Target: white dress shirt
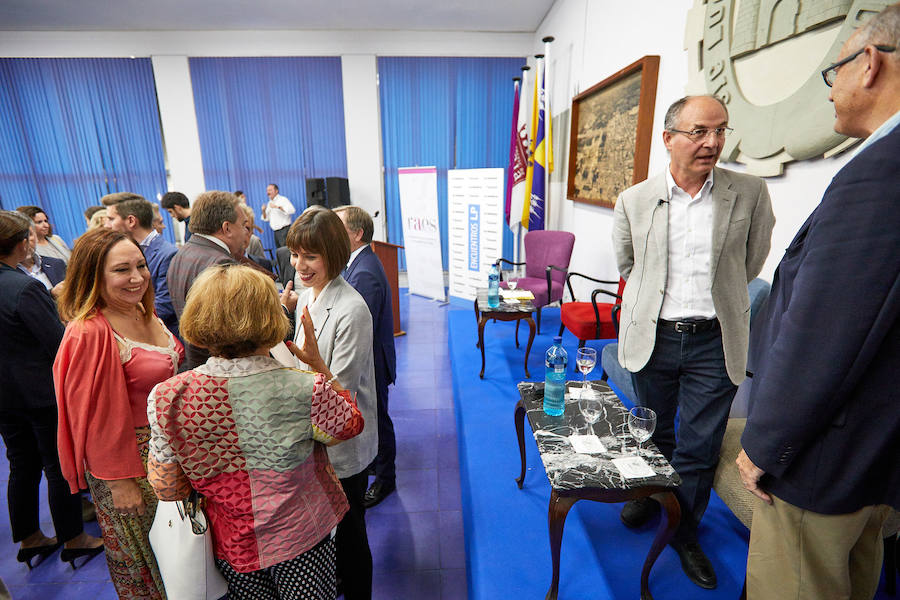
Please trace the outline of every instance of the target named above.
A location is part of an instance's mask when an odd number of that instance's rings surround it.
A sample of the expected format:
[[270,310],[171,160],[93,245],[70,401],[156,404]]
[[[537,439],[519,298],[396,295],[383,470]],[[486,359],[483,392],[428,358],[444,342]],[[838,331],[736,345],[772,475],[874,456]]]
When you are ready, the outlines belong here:
[[365,248],[369,246],[369,244],[365,244],[351,253],[347,263],[346,268],[350,269],[349,268],[353,263],[355,259]]
[[269,222],[273,231],[277,231],[292,224],[291,215],[295,214],[295,208],[288,198],[278,194],[268,202],[267,209],[267,213],[262,216],[262,219]]
[[710,265],[712,245],[712,200],[713,174],[712,170],[698,193],[692,197],[676,184],[668,167],[666,173],[668,197],[668,254],[667,277],[664,298],[659,317],[666,320],[679,320],[691,318],[709,319],[716,316],[711,293]]

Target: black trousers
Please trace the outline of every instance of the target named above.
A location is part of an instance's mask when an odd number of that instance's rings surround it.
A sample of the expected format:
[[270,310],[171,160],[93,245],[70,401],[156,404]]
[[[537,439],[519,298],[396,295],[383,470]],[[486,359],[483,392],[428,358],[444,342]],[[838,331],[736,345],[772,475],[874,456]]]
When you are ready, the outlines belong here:
[[42,472],[47,476],[49,504],[57,539],[62,542],[71,540],[83,531],[80,495],[70,493],[68,484],[61,474],[57,448],[57,406],[36,409],[12,409],[0,410],[0,433],[6,446],[10,469],[8,485],[8,505],[13,541],[20,542],[40,529],[39,516],[39,488]]
[[273,231],[274,238],[276,246],[276,249],[282,247],[286,246],[286,237],[289,230],[291,226],[287,226],[280,229]]
[[396,477],[396,441],[393,423],[388,412],[388,385],[386,373],[380,375],[376,370],[376,384],[378,431],[378,452],[374,461],[375,475],[376,481],[394,484]]
[[345,600],[371,600],[373,563],[366,532],[364,498],[368,483],[368,473],[364,470],[357,474],[339,481],[349,502],[349,511],[338,525],[335,539],[336,547],[336,572],[342,583]]
[[[654,410],[657,415],[657,425],[652,440],[683,480],[676,493],[682,510],[681,525],[676,535],[689,536],[693,534],[707,507],[731,404],[737,389],[727,375],[720,327],[698,333],[679,333],[659,327],[654,350],[647,365],[632,376],[639,403]],[[679,412],[679,421],[676,441],[675,417]]]

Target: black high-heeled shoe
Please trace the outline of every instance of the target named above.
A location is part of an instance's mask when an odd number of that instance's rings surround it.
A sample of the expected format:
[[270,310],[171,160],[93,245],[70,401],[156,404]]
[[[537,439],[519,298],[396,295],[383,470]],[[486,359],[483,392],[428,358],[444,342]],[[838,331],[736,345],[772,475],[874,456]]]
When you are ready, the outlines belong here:
[[75,563],[75,560],[82,557],[87,557],[87,560],[81,563],[82,567],[93,558],[104,551],[105,547],[101,545],[94,548],[83,548],[63,549],[60,554],[60,559],[64,562],[69,562],[74,571],[78,568]]
[[[44,559],[55,552],[61,545],[62,545],[62,542],[47,545],[23,548],[18,549],[17,560],[26,564],[30,570],[34,567],[40,565]],[[33,565],[31,560],[36,557],[40,557],[40,561]]]

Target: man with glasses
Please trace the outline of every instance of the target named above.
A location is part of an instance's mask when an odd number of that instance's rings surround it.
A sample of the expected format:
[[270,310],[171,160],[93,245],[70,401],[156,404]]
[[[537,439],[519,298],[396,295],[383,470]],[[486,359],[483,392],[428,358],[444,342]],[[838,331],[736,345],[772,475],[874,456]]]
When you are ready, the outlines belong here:
[[743,450],[737,460],[744,486],[756,496],[747,567],[748,599],[873,598],[878,586],[883,550],[881,531],[890,507],[900,510],[900,470],[897,463],[900,438],[900,394],[896,378],[900,372],[900,56],[895,49],[900,41],[900,4],[894,4],[869,20],[843,45],[837,62],[822,72],[836,113],[835,132],[865,140],[853,158],[834,176],[820,203],[797,233],[778,267],[767,306],[754,325],[749,367],[753,373],[748,420],[742,438]]
[[[655,410],[658,421],[652,440],[681,476],[682,484],[677,493],[682,513],[681,523],[670,544],[678,552],[684,572],[696,585],[710,590],[717,585],[715,572],[697,540],[697,528],[708,502],[729,411],[738,384],[745,378],[749,328],[749,299],[747,285],[761,270],[769,251],[774,218],[766,185],[760,178],[715,167],[728,133],[728,113],[723,101],[711,96],[691,96],[675,101],[667,111],[662,139],[671,157],[667,170],[624,191],[616,202],[613,239],[619,270],[626,282],[620,315],[618,356],[621,364],[632,373],[639,404]],[[656,501],[649,498],[627,502],[620,517],[629,528],[642,526],[660,509]],[[680,412],[677,442],[675,433],[675,411]]]

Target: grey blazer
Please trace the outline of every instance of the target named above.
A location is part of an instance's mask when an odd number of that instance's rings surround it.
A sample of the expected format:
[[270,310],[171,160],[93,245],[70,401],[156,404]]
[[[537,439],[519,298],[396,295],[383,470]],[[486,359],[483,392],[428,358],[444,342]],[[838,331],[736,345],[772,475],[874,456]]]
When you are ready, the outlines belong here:
[[[727,373],[736,386],[745,378],[749,338],[750,307],[747,284],[759,274],[770,251],[771,234],[775,221],[766,184],[760,178],[716,167],[713,176],[713,230],[710,272],[712,300],[721,327]],[[613,241],[619,271],[626,281],[621,308],[618,353],[619,362],[629,371],[637,372],[648,363],[655,344],[657,320],[662,306],[667,278],[668,211],[666,178],[663,172],[624,191],[618,198],[614,213]]]
[[[365,422],[364,429],[358,436],[328,448],[329,459],[339,478],[346,478],[358,474],[368,467],[377,453],[378,438],[377,431],[377,400],[375,386],[373,347],[373,323],[368,307],[360,294],[339,275],[328,286],[317,300],[315,310],[311,312],[320,354],[332,373],[337,377],[340,384],[354,395]],[[298,293],[295,342],[300,345],[302,332],[300,317],[312,293],[312,289],[300,287]]]

